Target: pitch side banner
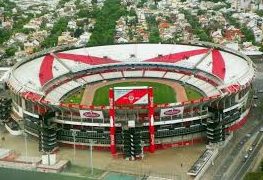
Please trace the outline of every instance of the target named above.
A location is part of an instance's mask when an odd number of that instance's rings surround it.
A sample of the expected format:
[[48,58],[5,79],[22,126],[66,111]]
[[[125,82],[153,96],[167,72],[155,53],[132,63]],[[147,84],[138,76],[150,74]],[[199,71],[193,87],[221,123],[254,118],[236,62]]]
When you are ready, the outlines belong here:
[[120,105],[138,104],[148,104],[148,87],[146,86],[142,86],[138,87],[115,87],[114,90],[114,94],[115,104]]
[[98,111],[84,110],[79,110],[79,111],[81,118],[85,118],[96,119],[104,119],[104,117],[102,111]]
[[184,107],[174,107],[176,108],[171,108],[161,109],[160,116],[161,117],[170,116],[179,115],[183,113]]

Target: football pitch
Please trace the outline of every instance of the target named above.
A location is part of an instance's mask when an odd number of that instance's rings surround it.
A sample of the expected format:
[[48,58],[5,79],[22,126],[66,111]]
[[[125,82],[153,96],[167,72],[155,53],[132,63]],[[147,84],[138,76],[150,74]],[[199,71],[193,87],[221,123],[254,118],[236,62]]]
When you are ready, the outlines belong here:
[[93,99],[93,105],[97,106],[100,105],[108,105],[109,103],[109,97],[108,99],[109,90],[110,88],[117,87],[137,86],[149,86],[153,88],[154,98],[154,103],[158,104],[167,103],[171,103],[176,102],[176,93],[173,88],[165,84],[158,83],[154,82],[139,82],[133,81],[135,82],[127,82],[117,83],[105,86],[98,89],[97,90]]
[[[98,106],[105,105],[109,105],[109,88],[118,87],[139,86],[148,86],[153,87],[154,99],[154,103],[156,104],[171,103],[177,102],[176,97],[176,93],[174,89],[170,86],[163,83],[153,82],[139,82],[134,81],[132,82],[126,82],[116,83],[109,85],[104,86],[97,89],[93,98],[93,105]],[[83,96],[84,88],[82,88],[66,98],[63,102],[66,103],[71,103],[80,104],[81,101]],[[185,86],[185,89],[188,100],[193,100],[198,99],[204,97],[201,93],[189,86]]]

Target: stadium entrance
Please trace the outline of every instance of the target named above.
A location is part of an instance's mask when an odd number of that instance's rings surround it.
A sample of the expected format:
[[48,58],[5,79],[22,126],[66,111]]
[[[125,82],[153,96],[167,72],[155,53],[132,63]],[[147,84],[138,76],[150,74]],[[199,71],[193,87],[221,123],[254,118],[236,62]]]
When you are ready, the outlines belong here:
[[[147,112],[147,117],[149,129],[149,151],[153,153],[155,151],[154,138],[154,112],[153,91],[153,87],[141,86],[135,86],[133,87],[117,87],[109,89],[109,100],[110,108],[109,112],[110,120],[110,148],[112,154],[116,154],[115,126],[116,121],[122,123],[123,133],[123,141],[124,146],[123,150],[126,158],[133,160],[137,158],[141,158],[143,155],[142,142],[141,137],[142,125],[146,121],[140,121],[139,113]],[[140,111],[143,106],[149,111]],[[128,107],[129,112],[124,110]]]

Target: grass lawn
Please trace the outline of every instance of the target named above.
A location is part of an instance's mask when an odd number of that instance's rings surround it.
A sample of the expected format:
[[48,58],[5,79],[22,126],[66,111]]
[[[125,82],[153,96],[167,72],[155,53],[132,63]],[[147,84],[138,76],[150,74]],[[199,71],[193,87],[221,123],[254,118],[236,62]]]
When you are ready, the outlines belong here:
[[185,86],[185,90],[187,95],[188,100],[194,100],[202,98],[203,96],[201,93],[190,87],[189,86]]
[[263,172],[248,172],[245,176],[244,180],[263,180]]
[[167,85],[159,83],[153,82],[139,82],[133,81],[135,82],[125,82],[108,85],[100,88],[95,92],[95,95],[93,99],[93,105],[108,105],[109,103],[108,95],[109,91],[109,88],[114,87],[118,87],[137,86],[149,86],[153,87],[154,99],[154,103],[158,104],[167,103],[171,103],[176,102],[176,92],[174,92],[173,88]]
[[82,99],[83,94],[85,89],[81,89],[79,90],[66,98],[63,102],[66,103],[71,103],[80,104]]
[[82,177],[74,176],[64,175],[60,173],[46,173],[34,171],[20,170],[16,169],[2,168],[1,166],[0,171],[0,179],[3,180],[92,180],[93,178]]
[[93,175],[91,175],[91,168],[85,167],[80,166],[71,164],[65,171],[65,173],[69,173],[78,174],[82,176],[97,178],[99,178],[105,171],[98,169],[94,168],[93,171]]

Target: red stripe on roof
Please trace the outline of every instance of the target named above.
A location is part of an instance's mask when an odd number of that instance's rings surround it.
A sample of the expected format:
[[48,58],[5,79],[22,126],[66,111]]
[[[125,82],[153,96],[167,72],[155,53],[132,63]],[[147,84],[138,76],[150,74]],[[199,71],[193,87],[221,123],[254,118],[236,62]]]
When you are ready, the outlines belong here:
[[45,83],[53,78],[53,73],[52,69],[53,67],[54,57],[50,55],[46,55],[42,61],[42,62],[39,73],[39,78],[41,86],[43,86]]
[[171,63],[175,63],[182,60],[186,60],[190,57],[193,56],[207,53],[210,50],[208,49],[198,49],[196,50],[187,51],[171,54],[167,55],[153,58],[151,59],[146,60],[144,61],[151,62],[162,62]]
[[223,80],[224,80],[225,76],[226,69],[225,67],[225,63],[223,58],[220,52],[221,51],[215,50],[213,50],[212,53],[212,73],[217,76]]
[[120,61],[113,60],[109,58],[103,58],[91,56],[79,55],[75,54],[61,53],[57,53],[58,58],[80,62],[87,64],[94,65],[107,64],[112,63],[116,63]]

